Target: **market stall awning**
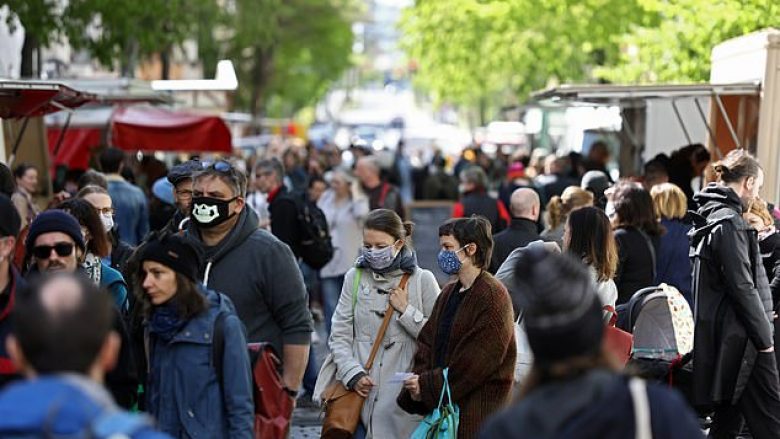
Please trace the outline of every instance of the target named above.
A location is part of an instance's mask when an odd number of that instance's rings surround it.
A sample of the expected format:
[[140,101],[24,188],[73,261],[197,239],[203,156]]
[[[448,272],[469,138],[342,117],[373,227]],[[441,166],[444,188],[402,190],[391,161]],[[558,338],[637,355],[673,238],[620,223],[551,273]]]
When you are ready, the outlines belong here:
[[21,118],[39,116],[69,108],[75,108],[96,99],[96,96],[90,93],[81,92],[61,84],[31,81],[22,82],[12,81],[0,81],[0,118]]
[[738,95],[758,95],[760,91],[760,85],[755,83],[744,83],[740,84],[684,84],[642,85],[621,85],[607,84],[585,85],[565,85],[540,91],[532,94],[532,100],[541,103],[551,103],[574,104],[581,103],[591,105],[611,105],[628,106],[635,101],[642,101],[650,99],[670,99]]
[[126,150],[163,151],[175,151],[190,152],[205,151],[230,153],[232,150],[231,135],[227,126],[219,116],[207,115],[173,111],[165,109],[143,106],[117,108],[112,118],[111,141],[113,145]]

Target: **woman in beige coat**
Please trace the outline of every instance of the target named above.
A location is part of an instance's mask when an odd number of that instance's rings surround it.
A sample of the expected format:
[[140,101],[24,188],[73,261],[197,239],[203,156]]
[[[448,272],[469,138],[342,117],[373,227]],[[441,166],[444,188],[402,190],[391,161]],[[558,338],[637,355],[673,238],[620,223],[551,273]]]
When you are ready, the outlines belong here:
[[[417,335],[428,319],[440,290],[433,274],[417,266],[416,257],[409,246],[412,230],[412,223],[403,223],[395,212],[383,208],[371,212],[366,218],[363,231],[363,247],[355,267],[348,271],[333,318],[329,346],[331,353],[322,368],[315,391],[315,399],[334,378],[366,397],[356,438],[407,438],[420,422],[421,417],[406,413],[397,406],[396,397],[402,388],[403,374],[410,370],[415,352]],[[367,372],[364,368],[388,305],[392,305],[395,314],[383,339],[371,370]],[[405,290],[397,288],[405,272],[411,274]]]

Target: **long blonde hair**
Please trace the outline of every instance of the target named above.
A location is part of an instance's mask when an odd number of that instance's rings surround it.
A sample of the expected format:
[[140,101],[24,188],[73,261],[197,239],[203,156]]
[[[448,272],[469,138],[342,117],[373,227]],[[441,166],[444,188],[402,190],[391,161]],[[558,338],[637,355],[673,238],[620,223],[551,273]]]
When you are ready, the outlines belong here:
[[589,206],[593,206],[594,198],[592,193],[577,186],[569,186],[563,192],[561,196],[553,196],[547,205],[546,222],[549,229],[555,229],[560,225],[564,223],[569,213],[578,208]]

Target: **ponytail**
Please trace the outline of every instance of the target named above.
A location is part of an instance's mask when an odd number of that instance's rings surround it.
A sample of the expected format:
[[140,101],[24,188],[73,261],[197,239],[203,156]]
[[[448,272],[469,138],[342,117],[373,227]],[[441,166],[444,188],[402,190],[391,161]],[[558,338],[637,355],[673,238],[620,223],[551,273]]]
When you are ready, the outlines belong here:
[[551,198],[547,205],[547,211],[546,218],[549,229],[554,229],[558,227],[563,221],[563,202],[560,196],[555,195]]

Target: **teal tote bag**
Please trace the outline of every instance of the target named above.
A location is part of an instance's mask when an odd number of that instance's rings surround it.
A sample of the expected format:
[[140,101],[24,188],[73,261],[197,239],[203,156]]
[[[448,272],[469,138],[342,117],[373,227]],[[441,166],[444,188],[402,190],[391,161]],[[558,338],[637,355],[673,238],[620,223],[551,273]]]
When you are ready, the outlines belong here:
[[[448,368],[443,369],[443,386],[438,406],[432,413],[426,416],[412,434],[410,439],[456,439],[459,422],[459,407],[452,402],[450,394],[450,387],[448,381]],[[445,392],[447,396],[447,404],[443,405]]]

